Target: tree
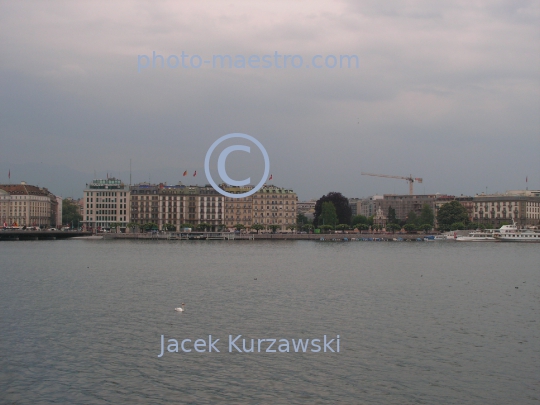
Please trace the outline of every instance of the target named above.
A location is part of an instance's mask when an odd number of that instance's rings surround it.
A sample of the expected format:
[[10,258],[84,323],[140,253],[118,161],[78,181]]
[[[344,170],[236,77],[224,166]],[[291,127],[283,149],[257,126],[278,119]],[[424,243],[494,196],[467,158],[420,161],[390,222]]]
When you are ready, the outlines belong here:
[[189,223],[184,223],[180,225],[180,228],[188,228],[193,229],[194,227],[194,225]]
[[445,204],[441,206],[437,214],[437,220],[439,229],[443,231],[447,231],[451,229],[451,225],[457,223],[462,223],[465,227],[469,222],[468,214],[465,207],[457,201],[454,200]]
[[127,228],[131,228],[132,232],[133,234],[135,229],[135,228],[139,227],[139,224],[134,222],[129,222],[126,226]]
[[279,229],[281,226],[277,224],[272,224],[268,226],[272,231],[272,233],[276,233],[277,229]]
[[297,226],[295,225],[290,225],[286,228],[292,231],[296,230]]
[[388,223],[397,224],[398,222],[395,209],[390,206],[389,205],[388,212]]
[[109,226],[110,228],[115,230],[116,233],[118,233],[118,226],[119,228],[122,224],[118,222],[113,222],[109,224]]
[[325,201],[327,202],[323,202],[322,207],[321,214],[319,220],[319,222],[323,225],[328,225],[335,226],[338,220],[338,217],[333,203],[329,201]]
[[418,218],[418,223],[421,224],[429,224],[433,225],[434,223],[434,214],[432,209],[429,204],[423,204],[423,206],[419,217]]
[[412,223],[408,223],[404,225],[404,227],[405,231],[409,233],[416,231],[416,225]]
[[163,229],[167,231],[176,231],[176,226],[172,224],[168,223],[164,225],[163,224]]
[[258,234],[259,232],[259,231],[264,229],[265,228],[264,225],[257,223],[253,225],[252,224],[251,229],[256,230]]
[[357,215],[353,217],[351,221],[351,224],[368,224],[368,218],[362,215]]
[[393,233],[396,231],[401,229],[401,226],[399,224],[393,223],[389,223],[386,228]]
[[83,217],[79,212],[79,206],[70,199],[62,199],[62,224],[69,224],[75,226],[82,221]]
[[413,211],[411,211],[407,216],[407,224],[410,224],[415,226],[415,228],[418,224],[418,218],[417,214]]
[[370,229],[369,228],[369,225],[365,224],[358,224],[354,227],[361,231],[366,230]]
[[197,230],[202,231],[206,231],[207,228],[211,227],[211,224],[205,223],[204,222],[199,224],[196,227]]
[[319,227],[323,232],[324,233],[328,233],[332,228],[333,230],[333,226],[331,225],[322,225]]
[[158,225],[156,223],[150,222],[145,224],[144,224],[140,227],[143,229],[148,231],[149,230],[154,230],[158,229]]
[[312,222],[311,220],[302,213],[298,213],[296,219],[296,223],[301,225],[303,224],[307,224]]
[[345,224],[340,224],[336,226],[336,230],[337,229],[342,231],[347,230],[351,227],[349,225]]
[[450,225],[450,230],[462,230],[466,228],[466,225],[462,222],[456,222]]
[[[315,227],[323,224],[321,219],[323,204],[325,202],[331,202],[334,206],[337,216],[337,220],[330,225],[334,225],[340,223],[346,224],[350,224],[352,213],[349,203],[348,199],[339,192],[331,192],[326,195],[322,196],[315,204],[315,211],[313,223]],[[329,224],[328,223],[325,219],[325,224]]]
[[245,229],[245,226],[243,224],[239,223],[238,222],[235,226],[234,224],[234,228],[238,231],[242,231],[240,230]]
[[311,223],[309,224],[305,224],[303,227],[303,229],[307,231],[307,232],[311,232],[314,228],[314,227]]
[[422,224],[419,228],[419,229],[425,231],[423,232],[428,232],[434,227],[430,224]]

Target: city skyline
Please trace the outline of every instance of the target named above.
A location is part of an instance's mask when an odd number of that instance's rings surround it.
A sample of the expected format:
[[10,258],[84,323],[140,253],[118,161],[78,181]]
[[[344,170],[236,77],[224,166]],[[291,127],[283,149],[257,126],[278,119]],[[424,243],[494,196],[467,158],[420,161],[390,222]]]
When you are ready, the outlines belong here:
[[[527,187],[523,180],[529,176],[529,188],[540,188],[539,161],[540,56],[537,31],[540,6],[533,2],[498,1],[469,3],[417,1],[394,2],[352,1],[289,3],[241,2],[232,7],[225,3],[159,3],[149,8],[143,3],[117,2],[96,7],[90,2],[61,2],[33,3],[31,7],[16,1],[2,2],[0,32],[6,40],[2,42],[0,109],[0,181],[5,183],[10,169],[12,181],[46,185],[56,193],[72,197],[80,193],[79,185],[109,173],[127,180],[131,158],[134,183],[151,179],[176,183],[185,169],[203,174],[204,156],[211,143],[225,134],[239,132],[254,136],[267,148],[275,181],[295,189],[303,200],[337,190],[350,197],[407,192],[407,182],[359,176],[361,171],[424,178],[420,193],[470,194]],[[137,70],[138,55],[152,55],[152,51],[162,55],[198,54],[207,59],[213,55],[301,55],[306,63],[315,55],[357,55],[359,68],[183,69],[157,68]]]

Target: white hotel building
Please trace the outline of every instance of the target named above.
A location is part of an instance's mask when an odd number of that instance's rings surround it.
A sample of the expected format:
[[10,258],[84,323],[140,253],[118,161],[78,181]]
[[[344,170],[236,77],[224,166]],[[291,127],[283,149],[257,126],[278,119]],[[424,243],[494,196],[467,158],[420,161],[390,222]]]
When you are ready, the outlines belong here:
[[108,228],[114,223],[118,223],[121,227],[125,228],[130,220],[130,192],[129,187],[120,180],[115,178],[109,178],[107,179],[95,179],[92,183],[88,184],[83,194],[84,206],[82,214],[83,218],[83,229],[96,231],[97,229]]

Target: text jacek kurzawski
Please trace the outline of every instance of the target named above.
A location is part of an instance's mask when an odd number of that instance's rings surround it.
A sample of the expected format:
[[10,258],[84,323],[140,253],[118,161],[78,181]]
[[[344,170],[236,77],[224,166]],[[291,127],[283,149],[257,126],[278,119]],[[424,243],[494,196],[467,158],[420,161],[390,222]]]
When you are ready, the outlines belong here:
[[228,342],[212,338],[212,335],[208,335],[208,338],[190,339],[166,339],[164,335],[161,335],[161,351],[158,357],[162,357],[165,352],[174,353],[182,352],[187,353],[202,353],[206,352],[213,353],[229,352],[230,353],[340,353],[340,336],[337,334],[335,338],[325,335],[321,338],[292,339],[278,338],[243,338],[242,335],[228,335]]

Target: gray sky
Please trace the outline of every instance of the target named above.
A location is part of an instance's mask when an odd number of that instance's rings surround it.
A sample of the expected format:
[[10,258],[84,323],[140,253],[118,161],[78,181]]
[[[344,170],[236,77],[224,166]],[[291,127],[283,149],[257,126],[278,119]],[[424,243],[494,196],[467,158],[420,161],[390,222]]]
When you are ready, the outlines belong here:
[[[235,132],[251,134],[265,146],[270,156],[273,184],[295,189],[301,199],[317,198],[333,190],[353,198],[379,193],[408,193],[406,181],[360,176],[360,171],[425,178],[416,193],[473,194],[526,188],[540,188],[540,4],[536,1],[271,1],[170,1],[96,1],[0,2],[0,182],[6,183],[11,169],[11,182],[27,181],[66,196],[81,196],[85,183],[109,173],[129,182],[129,162],[132,158],[133,181],[206,183],[203,166],[207,149],[220,136]],[[164,55],[197,54],[208,60],[213,54],[248,55],[298,54],[307,62],[315,55],[358,54],[359,68],[215,69],[137,69],[137,56],[154,52]],[[230,176],[241,180],[246,172],[260,173],[255,155],[249,160],[238,151],[231,155]],[[190,170],[190,177],[181,177],[184,170]]]

